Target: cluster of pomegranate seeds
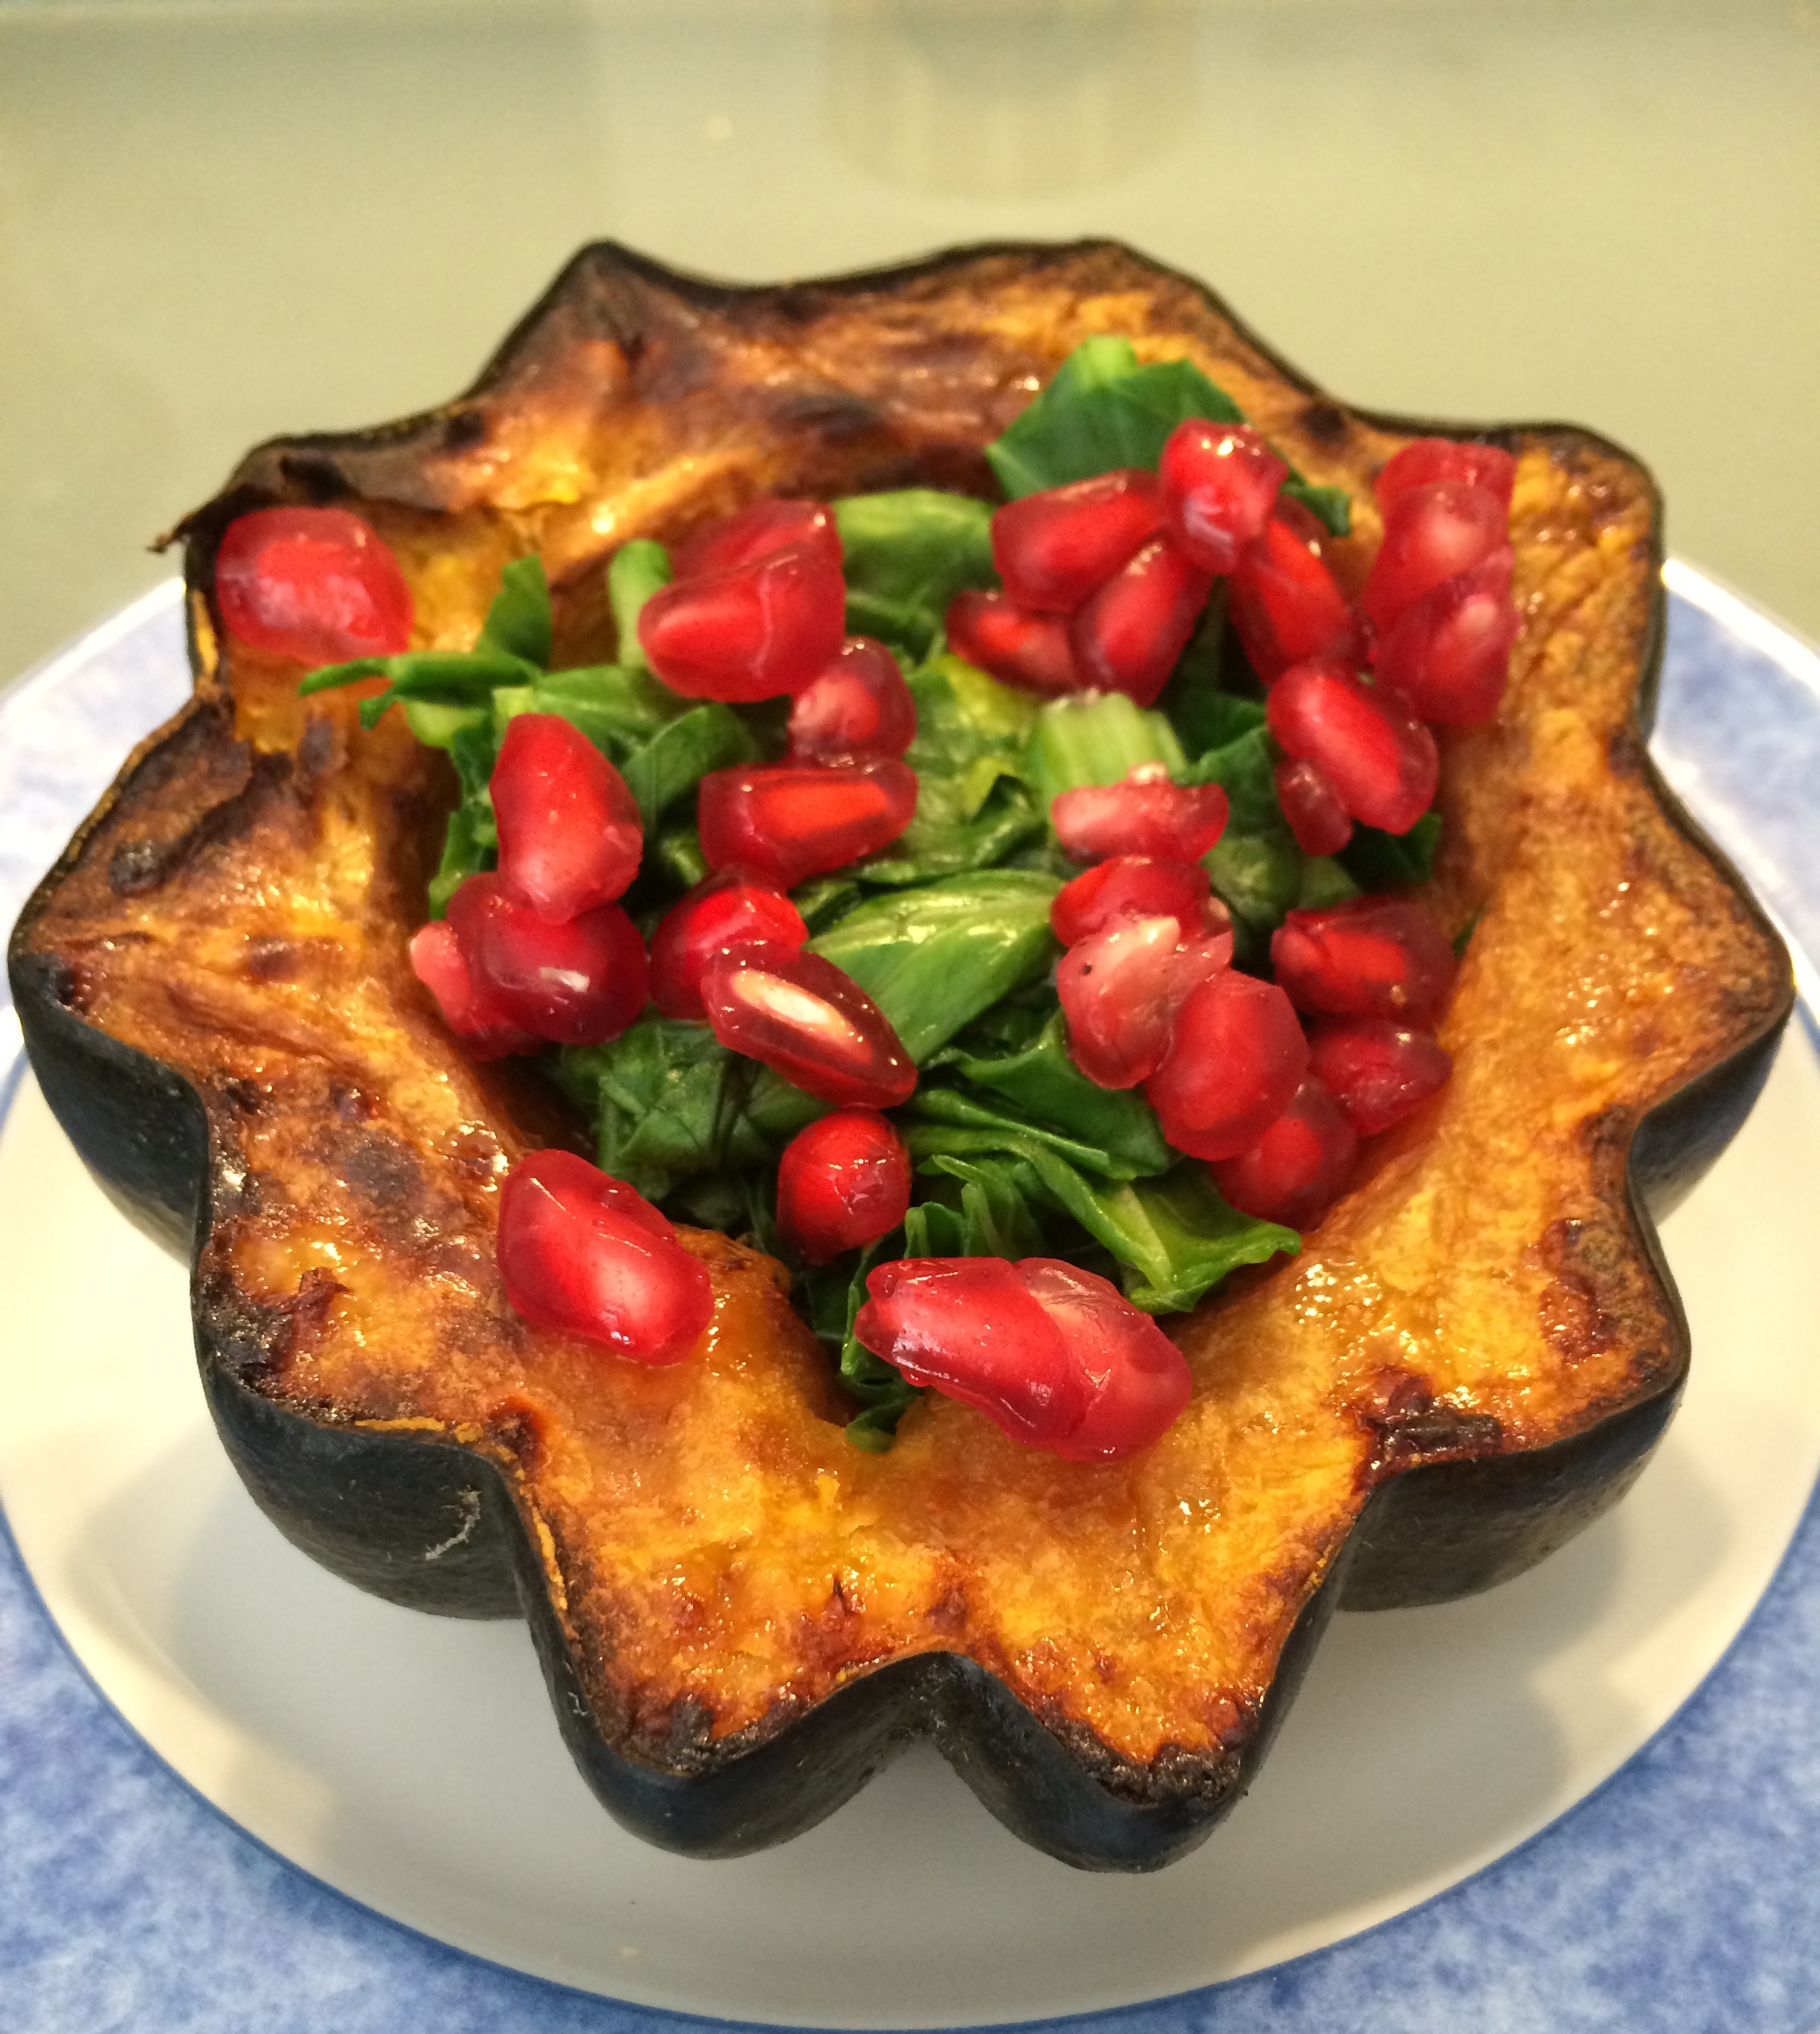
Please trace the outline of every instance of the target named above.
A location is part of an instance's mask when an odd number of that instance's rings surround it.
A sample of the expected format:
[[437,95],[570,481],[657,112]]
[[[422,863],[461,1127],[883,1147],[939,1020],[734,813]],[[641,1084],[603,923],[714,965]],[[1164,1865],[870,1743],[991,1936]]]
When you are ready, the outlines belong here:
[[902,1259],[872,1271],[854,1327],[858,1340],[914,1383],[934,1388],[978,1409],[1012,1439],[1077,1460],[1115,1460],[1136,1452],[1158,1439],[1185,1407],[1191,1384],[1185,1359],[1153,1321],[1098,1276],[1052,1258]]
[[825,507],[816,503],[764,501],[701,533],[677,554],[675,580],[649,597],[639,615],[638,639],[653,671],[674,690],[689,697],[747,704],[800,691],[839,655],[843,637],[846,594],[839,539]]
[[1229,576],[1228,616],[1253,669],[1267,686],[1295,664],[1315,658],[1332,659],[1355,666],[1361,659],[1365,641],[1360,620],[1326,561],[1326,531],[1309,510],[1292,497],[1279,496],[1264,529],[1245,550]]
[[1231,1157],[1214,1161],[1210,1169],[1222,1195],[1240,1210],[1300,1229],[1314,1226],[1345,1188],[1358,1154],[1359,1131],[1314,1065],[1297,1089],[1287,1109],[1264,1129],[1254,1143]]
[[1173,914],[1118,918],[1069,947],[1056,966],[1056,987],[1068,1026],[1071,1054],[1077,1068],[1098,1086],[1114,1090],[1133,1087],[1154,1074],[1168,1050],[1177,1011],[1192,989],[1227,966],[1232,949],[1231,933],[1199,936],[1187,933]]
[[1271,687],[1266,705],[1266,725],[1289,759],[1308,766],[1294,795],[1305,823],[1312,810],[1325,812],[1324,794],[1349,817],[1394,834],[1404,833],[1430,808],[1438,782],[1439,755],[1432,733],[1392,698],[1364,683],[1337,659],[1315,659],[1291,666]]
[[636,876],[643,850],[643,827],[636,804],[619,771],[572,722],[557,715],[530,713],[516,715],[507,726],[490,787],[498,834],[501,880],[512,899],[550,920],[563,921],[621,897]]
[[748,944],[711,955],[700,976],[701,997],[716,1038],[730,1049],[765,1064],[805,1091],[835,1104],[887,1108],[906,1101],[917,1085],[917,1070],[888,1020],[850,975],[819,955],[776,944]]
[[737,867],[756,872],[782,889],[842,869],[897,839],[915,814],[918,784],[914,771],[897,758],[884,756],[837,764],[741,765],[705,775],[699,788],[698,827],[703,854],[713,869]]
[[689,891],[659,922],[651,938],[651,997],[662,1015],[678,1019],[707,1020],[701,990],[702,971],[714,955],[752,946],[769,945],[793,951],[808,940],[808,928],[794,905],[780,889],[745,870],[728,869],[711,876]]
[[618,771],[573,725],[557,715],[521,714],[509,724],[490,782],[500,839],[497,873],[467,876],[451,896],[445,921],[424,926],[411,944],[412,966],[436,1000],[445,1023],[473,1057],[491,1057],[549,1043],[591,1045],[618,1036],[639,1014],[648,996],[648,964],[643,940],[617,900],[637,873],[644,835],[636,805]]
[[708,1327],[713,1308],[712,1286],[704,1267],[682,1248],[669,1220],[630,1187],[566,1150],[548,1150],[531,1153],[513,1165],[501,1188],[497,1254],[506,1296],[515,1311],[533,1324],[599,1342],[624,1357],[655,1366],[674,1363],[689,1354]]
[[1248,548],[1263,531],[1289,468],[1250,427],[1190,420],[1171,435],[1158,464],[1174,539],[1189,560],[1211,574],[1230,575]]
[[1052,802],[1051,821],[1064,851],[1076,861],[1098,861],[1111,856],[1142,855],[1195,862],[1218,842],[1228,820],[1229,801],[1225,791],[1217,784],[1176,786],[1161,764],[1143,764],[1112,786],[1083,786],[1060,794]]
[[789,753],[792,762],[830,764],[867,758],[899,758],[909,749],[917,732],[915,703],[895,659],[884,645],[868,637],[846,638],[833,661],[794,696],[788,723]]
[[1413,442],[1389,460],[1378,477],[1375,490],[1385,524],[1383,541],[1363,590],[1361,600],[1377,631],[1372,661],[1379,684],[1427,722],[1458,725],[1482,723],[1495,714],[1519,622],[1510,593],[1515,556],[1507,531],[1516,467],[1513,456],[1496,448],[1432,438]]
[[214,582],[223,621],[231,635],[257,650],[315,665],[392,655],[409,649],[413,621],[413,600],[396,557],[369,525],[346,509],[283,506],[250,512],[228,524],[216,555]]
[[909,1205],[912,1174],[909,1154],[886,1118],[871,1108],[848,1106],[809,1125],[792,1139],[779,1161],[776,1212],[780,1233],[798,1255],[812,1265],[824,1264],[843,1252],[878,1240],[902,1222]]

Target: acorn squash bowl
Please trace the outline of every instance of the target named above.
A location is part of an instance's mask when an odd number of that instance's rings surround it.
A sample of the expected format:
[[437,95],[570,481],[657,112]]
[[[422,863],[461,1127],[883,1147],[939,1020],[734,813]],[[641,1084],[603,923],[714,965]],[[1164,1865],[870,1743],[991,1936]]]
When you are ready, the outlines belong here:
[[1637,462],[1578,429],[1475,430],[1518,456],[1511,525],[1522,629],[1496,722],[1443,735],[1443,842],[1428,901],[1469,942],[1443,1034],[1455,1075],[1422,1113],[1369,1146],[1358,1180],[1292,1262],[1237,1277],[1178,1328],[1195,1388],[1179,1423],[1133,1460],[1085,1466],[1019,1445],[958,1402],[926,1398],[882,1455],[854,1448],[828,1360],[789,1304],[782,1268],[730,1237],[684,1231],[715,1284],[713,1325],[690,1360],[652,1371],[527,1326],[506,1306],[493,1258],[500,1180],[523,1150],[579,1131],[534,1073],[463,1058],[407,964],[452,782],[393,715],[364,734],[347,694],[299,698],[299,669],[224,638],[212,592],[216,546],[235,516],[273,502],[342,502],[370,521],[404,563],[425,647],[466,647],[512,558],[535,551],[554,587],[558,666],[611,654],[603,560],[629,537],[674,539],[761,494],[827,497],[924,483],[992,495],[983,451],[1083,338],[1127,333],[1143,359],[1192,358],[1312,479],[1351,491],[1355,524],[1334,555],[1356,585],[1375,544],[1372,476],[1421,426],[1347,411],[1274,357],[1200,287],[1115,245],[968,249],[891,271],[775,288],[713,286],[606,244],[578,255],[467,396],[381,430],[272,441],[183,524],[194,695],[132,758],[22,914],[9,964],[35,1072],[67,1134],[118,1202],[193,1256],[196,1346],[225,1447],[262,1509],[293,1541],[358,1586],[426,1611],[530,1619],[563,1734],[606,1807],[644,1837],[704,1856],[749,1852],[818,1820],[911,1739],[929,1736],[994,1814],[1055,1856],[1092,1868],[1153,1868],[1193,1847],[1245,1788],[1331,1610],[1433,1602],[1488,1586],[1539,1560],[1623,1494],[1671,1417],[1689,1360],[1686,1331],[1650,1225],[1742,1121],[1792,1002],[1787,956],[1745,892],[1667,796],[1642,748],[1662,630],[1659,501]]

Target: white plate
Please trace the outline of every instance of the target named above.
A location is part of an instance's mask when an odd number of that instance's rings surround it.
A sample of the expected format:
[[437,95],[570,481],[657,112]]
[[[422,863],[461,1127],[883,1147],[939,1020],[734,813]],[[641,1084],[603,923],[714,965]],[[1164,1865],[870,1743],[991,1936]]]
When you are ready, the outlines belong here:
[[[280,1855],[381,1912],[497,1962],[639,2005],[801,2025],[958,2026],[1124,2006],[1219,1983],[1354,1936],[1478,1872],[1579,1801],[1651,1739],[1708,1674],[1770,1582],[1820,1467],[1820,1386],[1806,1280],[1808,1239],[1820,1231],[1820,1071],[1799,1032],[1784,1048],[1763,1107],[1664,1233],[1697,1349],[1685,1409],[1626,1503],[1541,1568],[1484,1597],[1436,1609],[1336,1619],[1257,1787],[1202,1852],[1151,1878],[1088,1878],[1042,1858],[998,1828],[933,1754],[914,1752],[818,1830],[759,1858],[708,1865],[659,1854],[620,1833],[595,1805],[563,1753],[523,1628],[429,1619],[361,1596],[289,1548],[246,1499],[208,1430],[190,1351],[184,1273],[125,1225],[90,1183],[28,1085],[0,1141],[0,1229],[9,1262],[8,1333],[0,1353],[0,1498],[43,1604],[96,1683],[152,1747],[208,1799]],[[169,625],[156,604],[87,660],[113,669]],[[408,2025],[405,1985],[377,2025]],[[58,682],[81,687],[81,657]]]

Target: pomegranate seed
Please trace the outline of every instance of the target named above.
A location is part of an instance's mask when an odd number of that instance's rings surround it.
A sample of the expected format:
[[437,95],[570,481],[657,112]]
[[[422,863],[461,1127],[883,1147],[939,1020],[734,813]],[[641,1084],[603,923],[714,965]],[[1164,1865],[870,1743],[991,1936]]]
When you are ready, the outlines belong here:
[[1289,1107],[1244,1150],[1210,1167],[1215,1181],[1225,1199],[1243,1212],[1304,1231],[1316,1225],[1345,1188],[1357,1154],[1359,1136],[1322,1081],[1312,1073],[1303,1080]]
[[1169,531],[1187,557],[1209,572],[1224,575],[1233,572],[1245,547],[1263,533],[1289,468],[1251,428],[1191,419],[1176,427],[1165,446],[1159,464]]
[[1087,1403],[1079,1423],[1049,1444],[1064,1459],[1086,1461],[1122,1459],[1152,1444],[1179,1417],[1191,1396],[1191,1379],[1184,1356],[1150,1317],[1131,1304],[1108,1280],[1060,1260],[1030,1257],[1015,1264],[1016,1275],[1060,1334],[1071,1363],[1086,1384]]
[[638,637],[655,673],[675,691],[688,696],[748,704],[798,691],[838,655],[844,633],[845,587],[840,567],[816,546],[797,544],[763,554],[750,563],[676,582],[653,593],[640,613]]
[[447,1028],[457,1038],[467,1056],[480,1061],[535,1049],[540,1041],[508,1023],[502,1014],[477,993],[453,930],[445,921],[433,921],[422,927],[411,941],[410,955],[414,972],[431,993]]
[[1124,692],[1146,707],[1158,697],[1191,634],[1207,599],[1210,577],[1165,537],[1158,537],[1139,551],[1079,607],[1070,624],[1069,637],[1075,667],[1085,683],[1103,690]]
[[1277,764],[1274,775],[1278,803],[1298,846],[1306,854],[1316,856],[1336,854],[1351,838],[1353,823],[1328,780],[1312,762],[1297,759]]
[[1079,1427],[1086,1408],[1089,1386],[1071,1358],[1061,1332],[1008,1262],[994,1258],[900,1259],[877,1267],[867,1278],[868,1299],[857,1312],[854,1333],[862,1345],[895,1366],[910,1383],[935,1389],[979,1410],[1015,1440],[1044,1445]]
[[1359,619],[1325,561],[1322,525],[1301,504],[1282,496],[1261,535],[1244,553],[1229,580],[1229,615],[1250,663],[1267,685],[1292,665],[1316,656],[1356,662],[1362,651],[1364,636]]
[[827,764],[877,756],[901,757],[918,732],[914,698],[895,660],[883,644],[866,637],[850,637],[843,643],[835,659],[794,696],[788,725],[789,753],[792,762]]
[[1271,957],[1275,978],[1298,1008],[1327,1013],[1386,1017],[1421,1024],[1438,1017],[1450,993],[1458,966],[1450,943],[1430,912],[1412,898],[1367,895],[1323,909],[1291,911],[1272,937]]
[[618,1036],[636,1017],[647,999],[648,969],[644,946],[626,912],[615,903],[602,906],[565,921],[552,921],[509,898],[494,875],[466,878],[449,901],[448,916],[478,993],[509,1023],[545,1041],[571,1045],[599,1044]]
[[1443,582],[1472,569],[1508,541],[1506,514],[1489,490],[1458,482],[1443,481],[1400,493],[1386,515],[1384,536],[1362,591],[1361,605],[1379,631],[1387,630],[1409,606]]
[[909,1203],[912,1171],[907,1151],[887,1120],[871,1108],[846,1108],[812,1124],[791,1139],[779,1161],[777,1188],[777,1220],[781,1233],[796,1252],[810,1264],[821,1265],[842,1252],[879,1239],[902,1223]]
[[558,715],[525,712],[509,720],[490,786],[499,835],[499,873],[501,886],[512,899],[554,921],[566,919],[621,897],[637,873],[644,844],[640,810],[619,772],[577,727]]
[[895,1106],[906,1100],[916,1087],[917,1071],[887,1019],[851,978],[825,959],[809,951],[763,945],[711,955],[701,971],[701,993],[715,1037],[730,1049],[759,1060],[809,1093],[837,1105]]
[[802,546],[840,570],[842,561],[839,538],[827,506],[814,501],[764,498],[697,531],[679,546],[673,560],[676,580],[698,578],[742,567],[790,546]]
[[1232,933],[1203,939],[1185,937],[1176,917],[1159,915],[1120,921],[1069,948],[1056,967],[1056,989],[1068,1024],[1070,1054],[1079,1071],[1098,1085],[1111,1090],[1132,1087],[1154,1073],[1169,1048],[1171,1023],[1190,991],[1227,966],[1232,951]]
[[1071,484],[1027,495],[996,510],[990,526],[994,558],[1009,599],[1026,608],[1065,614],[1071,612],[1130,559],[1160,527],[1162,502],[1155,477],[1140,468],[1121,468]]
[[737,866],[752,869],[786,890],[811,876],[836,871],[887,845],[902,833],[915,814],[918,785],[914,771],[899,760],[886,758],[841,766],[746,765],[707,774],[700,782],[698,814],[700,845],[711,868]]
[[1267,728],[1290,758],[1313,763],[1347,812],[1357,819],[1395,835],[1406,831],[1432,804],[1438,782],[1438,755],[1432,733],[1394,700],[1367,686],[1342,663],[1322,659],[1297,664],[1282,674],[1271,691],[1266,704]]
[[1051,821],[1065,853],[1076,861],[1098,860],[1116,856],[1139,855],[1195,862],[1218,841],[1227,821],[1229,806],[1226,794],[1218,784],[1176,786],[1161,764],[1139,765],[1119,784],[1081,786],[1058,794],[1052,803]]
[[1497,500],[1502,513],[1507,517],[1512,498],[1516,461],[1510,453],[1496,447],[1439,438],[1417,439],[1392,457],[1379,474],[1374,490],[1378,505],[1387,516],[1398,498],[1411,489],[1443,482],[1457,482],[1486,489]]
[[1234,1156],[1255,1141],[1291,1101],[1308,1068],[1308,1045],[1289,1000],[1282,989],[1229,968],[1195,987],[1178,1011],[1167,1055],[1144,1086],[1169,1144],[1192,1156],[1215,1160]]
[[1489,554],[1473,570],[1444,581],[1406,608],[1375,647],[1374,662],[1379,683],[1423,720],[1451,725],[1474,725],[1494,719],[1502,696],[1520,620],[1510,596],[1515,553],[1507,544]]
[[947,611],[945,625],[949,649],[959,658],[1007,683],[1047,696],[1059,696],[1079,689],[1083,682],[1075,671],[1067,624],[1063,618],[1019,606],[999,592],[966,589],[955,595]]
[[1373,1135],[1404,1118],[1447,1082],[1451,1072],[1451,1057],[1429,1031],[1401,1025],[1391,1018],[1365,1017],[1326,1020],[1315,1026],[1311,1039],[1311,1064],[1359,1135]]
[[712,955],[761,944],[794,951],[807,941],[808,929],[797,908],[781,891],[740,869],[726,869],[698,884],[665,914],[652,933],[650,952],[651,998],[662,1015],[704,1022],[707,1016],[701,992],[701,972]]
[[1184,938],[1229,930],[1229,914],[1212,899],[1208,879],[1199,865],[1175,858],[1120,854],[1096,865],[1065,884],[1054,899],[1050,914],[1051,928],[1064,946],[1071,946],[1125,921],[1160,915],[1173,916]]
[[345,509],[282,506],[251,512],[228,524],[216,554],[214,582],[223,621],[230,634],[257,650],[315,665],[395,655],[409,649],[413,619],[412,597],[394,554],[366,523]]
[[508,1304],[535,1326],[601,1342],[621,1356],[653,1366],[674,1363],[689,1353],[709,1326],[713,1310],[712,1286],[706,1268],[681,1247],[670,1222],[631,1188],[566,1150],[532,1152],[514,1165],[501,1188],[497,1256]]

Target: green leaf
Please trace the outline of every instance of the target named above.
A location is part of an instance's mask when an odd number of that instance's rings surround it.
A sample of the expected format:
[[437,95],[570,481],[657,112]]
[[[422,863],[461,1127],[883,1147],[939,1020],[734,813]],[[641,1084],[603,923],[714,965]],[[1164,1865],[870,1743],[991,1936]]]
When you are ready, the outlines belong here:
[[647,599],[673,577],[670,556],[663,546],[651,539],[634,539],[621,546],[608,565],[608,593],[617,632],[618,664],[629,670],[648,671],[649,666],[638,636],[638,620]]
[[1360,887],[1334,857],[1304,856],[1294,910],[1323,910],[1360,895]]
[[1283,492],[1302,503],[1334,536],[1345,537],[1351,532],[1351,497],[1343,487],[1315,485],[1303,479],[1292,468],[1291,477],[1285,482]]
[[1042,834],[1044,818],[1022,781],[1026,733],[1034,718],[1038,702],[952,657],[944,656],[912,675],[909,682],[918,711],[918,734],[904,760],[918,773],[918,806],[910,824],[887,852],[860,865],[854,873],[861,880],[880,887],[919,884],[993,866]]
[[448,704],[425,700],[411,700],[405,702],[406,722],[415,737],[422,745],[448,750],[457,734],[465,730],[489,731],[493,725],[490,709],[484,706]]
[[1056,796],[1079,786],[1116,784],[1140,765],[1161,764],[1173,774],[1187,770],[1187,761],[1173,730],[1163,714],[1144,711],[1125,692],[1078,694],[1048,701],[1038,711],[1026,752],[1025,766],[1045,817]]
[[831,505],[842,544],[848,596],[849,632],[872,635],[901,647],[917,660],[926,656],[942,633],[948,604],[963,587],[990,587],[997,583],[990,541],[990,507],[969,497],[929,489],[914,489],[838,499]]
[[949,1254],[1004,1258],[1011,1260],[1046,1253],[1048,1241],[1032,1208],[1029,1169],[1019,1161],[989,1156],[970,1158],[940,1153],[929,1160],[927,1168],[953,1177],[961,1184],[960,1248]]
[[564,1048],[558,1058],[558,1078],[567,1092],[596,1116],[599,1165],[654,1201],[661,1201],[681,1180],[773,1161],[779,1146],[756,1128],[743,1106],[756,1068],[720,1045],[706,1025],[647,1015],[606,1045]]
[[987,1008],[1045,972],[1055,950],[1048,914],[1059,884],[1034,873],[993,869],[871,898],[810,942],[810,948],[846,970],[883,1010],[913,1060],[919,1063]]
[[1430,809],[1400,837],[1362,825],[1356,826],[1350,841],[1338,858],[1354,880],[1365,891],[1399,890],[1431,880],[1443,825],[1439,812]]
[[552,619],[550,591],[542,559],[531,555],[509,562],[501,572],[501,588],[491,605],[476,646],[477,650],[490,650],[542,669],[549,666],[552,648]]
[[381,659],[366,659],[320,668],[300,682],[299,692],[307,696],[377,675],[388,678],[393,695],[400,698],[424,697],[451,702],[478,701],[496,685],[532,683],[540,674],[536,666],[524,659],[490,647],[465,651],[415,651]]
[[975,1153],[997,1150],[1024,1153],[1039,1145],[1074,1165],[1112,1178],[1129,1177],[1129,1171],[1102,1147],[1087,1143],[1062,1131],[1022,1117],[970,1091],[932,1084],[921,1086],[900,1115],[900,1128],[913,1156],[923,1158],[940,1152]]
[[695,786],[706,773],[757,757],[757,745],[746,725],[730,706],[711,700],[684,712],[627,756],[621,766],[625,781],[638,805],[647,830],[651,830],[667,807]]
[[1277,1254],[1298,1255],[1301,1240],[1293,1229],[1259,1220],[1233,1208],[1214,1189],[1204,1168],[1191,1161],[1178,1167],[1163,1180],[1138,1181],[1101,1196],[1109,1227],[1117,1225],[1124,1246],[1102,1237],[1130,1268],[1125,1281],[1128,1297],[1149,1312],[1167,1312],[1188,1308],[1240,1265],[1260,1263]]
[[1139,367],[1129,340],[1105,336],[1084,342],[998,441],[987,448],[987,456],[1008,497],[1014,498],[1124,467],[1154,467],[1171,432],[1193,416],[1228,422],[1243,422],[1242,414],[1228,396],[1189,362],[1181,360]]
[[858,884],[842,874],[816,879],[801,885],[790,893],[791,899],[812,935],[828,929],[854,907],[865,894]]
[[468,876],[492,867],[498,841],[489,785],[498,748],[490,712],[478,721],[453,730],[447,745],[460,786],[460,797],[448,824],[441,863],[429,886],[429,903],[433,918],[442,918],[454,891]]
[[579,667],[540,676],[532,688],[535,710],[559,715],[575,725],[610,758],[619,764],[687,710],[687,704],[642,667],[609,665]]
[[1031,1122],[1068,1135],[1081,1150],[1091,1150],[1098,1160],[1095,1169],[1117,1177],[1165,1173],[1175,1161],[1152,1109],[1136,1091],[1101,1089],[1079,1071],[1068,1051],[1064,1021],[1058,1008],[1030,1045],[1003,1057],[951,1053],[942,1063],[974,1086],[1002,1097]]

